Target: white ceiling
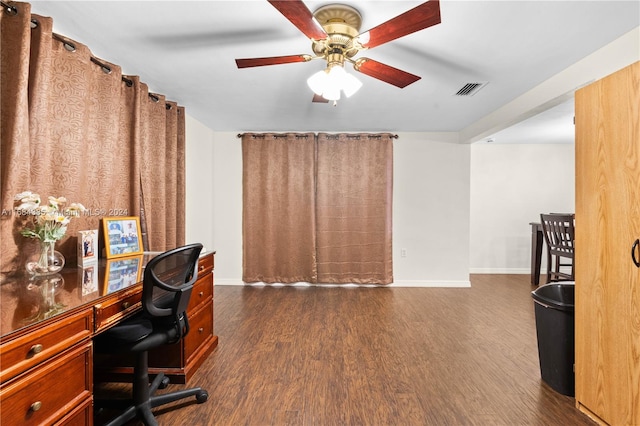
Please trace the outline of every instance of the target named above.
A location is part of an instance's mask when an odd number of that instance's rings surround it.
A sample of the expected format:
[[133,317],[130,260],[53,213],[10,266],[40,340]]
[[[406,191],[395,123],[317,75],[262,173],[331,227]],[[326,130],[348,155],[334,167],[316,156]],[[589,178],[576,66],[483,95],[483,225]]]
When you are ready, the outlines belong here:
[[[237,1],[32,1],[32,13],[53,17],[55,32],[87,45],[96,57],[121,65],[125,74],[138,75],[153,90],[186,107],[187,113],[215,131],[380,131],[403,132],[460,132],[592,53],[640,25],[640,5],[639,1],[441,1],[442,23],[359,54],[420,76],[420,81],[401,89],[346,68],[363,82],[363,88],[351,98],[339,101],[337,107],[311,102],[312,93],[306,85],[306,78],[324,66],[322,61],[242,69],[237,69],[234,59],[311,53],[309,40],[265,0]],[[346,1],[339,1],[357,8],[363,16],[362,32],[418,5],[423,1]],[[573,116],[571,100],[537,118],[538,127],[560,115]],[[485,82],[489,83],[472,97],[454,96],[466,82]],[[496,141],[521,140],[516,128],[491,135]],[[556,133],[546,133],[535,139],[530,127],[525,129],[531,143],[541,141],[558,141]],[[304,1],[311,11],[334,1]]]
[[547,109],[540,113],[519,123],[492,134],[481,139],[482,142],[500,144],[538,144],[542,143],[559,144],[570,144],[574,143],[575,135],[574,118],[574,98],[571,99],[551,108]]

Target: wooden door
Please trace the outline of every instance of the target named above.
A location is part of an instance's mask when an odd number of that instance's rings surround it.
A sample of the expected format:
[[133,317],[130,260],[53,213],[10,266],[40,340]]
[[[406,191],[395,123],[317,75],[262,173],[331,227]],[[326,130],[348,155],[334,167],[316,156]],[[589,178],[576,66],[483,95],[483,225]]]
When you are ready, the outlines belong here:
[[576,114],[576,264],[575,333],[576,355],[576,403],[579,408],[599,421],[614,425],[640,425],[640,270],[632,260],[631,252],[634,241],[640,237],[640,61],[629,66],[576,92],[575,100]]

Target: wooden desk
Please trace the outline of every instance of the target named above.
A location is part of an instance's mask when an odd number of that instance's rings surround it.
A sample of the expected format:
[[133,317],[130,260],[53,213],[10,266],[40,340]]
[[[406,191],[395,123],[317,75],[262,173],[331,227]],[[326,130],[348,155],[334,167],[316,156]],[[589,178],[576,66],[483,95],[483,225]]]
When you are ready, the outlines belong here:
[[[93,269],[68,268],[50,278],[35,280],[19,277],[5,281],[0,286],[0,424],[42,425],[59,424],[93,424],[93,392],[94,360],[92,337],[141,309],[142,269],[146,257],[138,256],[138,262],[133,258],[100,261]],[[214,253],[205,253],[199,259],[198,276],[187,311],[192,325],[191,331],[182,342],[158,350],[150,364],[153,371],[164,371],[174,382],[185,383],[217,345],[218,338],[213,333],[213,279]],[[130,374],[131,368],[120,368],[117,372],[121,379]]]
[[531,285],[539,285],[540,279],[540,273],[543,244],[543,229],[541,223],[530,222],[532,235],[531,238]]

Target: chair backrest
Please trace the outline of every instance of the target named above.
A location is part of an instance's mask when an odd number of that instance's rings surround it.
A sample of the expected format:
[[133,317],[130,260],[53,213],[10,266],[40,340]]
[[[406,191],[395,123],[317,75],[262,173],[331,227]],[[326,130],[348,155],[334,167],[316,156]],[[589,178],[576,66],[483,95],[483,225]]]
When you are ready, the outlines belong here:
[[540,214],[544,237],[549,249],[549,254],[570,258],[574,258],[574,243],[575,237],[574,218],[574,214],[560,214],[551,213],[549,214]]
[[178,340],[188,332],[188,320],[185,314],[193,286],[197,278],[197,266],[200,253],[203,248],[202,244],[197,243],[188,245],[167,251],[153,258],[147,263],[144,273],[142,301],[143,310],[148,317],[166,320],[167,324],[175,326],[177,333],[176,340]]

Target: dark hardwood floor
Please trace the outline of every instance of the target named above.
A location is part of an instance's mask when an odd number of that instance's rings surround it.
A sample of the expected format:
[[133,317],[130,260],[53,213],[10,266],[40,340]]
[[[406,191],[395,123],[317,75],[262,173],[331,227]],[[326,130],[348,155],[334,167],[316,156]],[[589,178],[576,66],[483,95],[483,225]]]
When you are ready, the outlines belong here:
[[[472,288],[357,288],[216,286],[215,291],[215,332],[219,337],[219,345],[188,385],[206,387],[211,398],[201,406],[191,401],[155,411],[160,425],[544,425],[589,425],[594,424],[576,409],[574,398],[559,395],[540,380],[533,303],[528,275],[471,275]],[[170,385],[167,390],[181,389],[185,385]]]

